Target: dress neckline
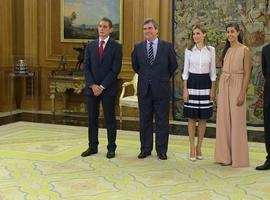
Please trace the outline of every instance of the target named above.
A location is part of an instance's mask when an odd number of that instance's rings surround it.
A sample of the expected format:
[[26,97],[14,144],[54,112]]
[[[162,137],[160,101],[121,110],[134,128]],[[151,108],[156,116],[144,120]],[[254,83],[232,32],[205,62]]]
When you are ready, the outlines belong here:
[[242,46],[234,47],[229,47],[229,49],[234,49],[245,48],[247,46],[244,45],[240,45]]

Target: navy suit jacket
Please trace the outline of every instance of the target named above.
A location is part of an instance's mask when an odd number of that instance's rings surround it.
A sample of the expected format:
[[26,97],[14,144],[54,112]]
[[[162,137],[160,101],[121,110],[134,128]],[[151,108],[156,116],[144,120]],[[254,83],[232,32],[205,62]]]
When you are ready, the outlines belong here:
[[122,45],[118,43],[110,38],[105,46],[103,55],[101,61],[99,59],[99,55],[98,51],[99,45],[99,40],[97,39],[88,44],[85,50],[84,67],[85,84],[85,88],[84,93],[87,95],[94,95],[92,89],[89,87],[93,84],[101,85],[106,89],[102,91],[102,95],[112,96],[116,96],[118,87],[117,78],[121,70],[122,60]]
[[158,42],[157,51],[155,59],[152,65],[149,64],[147,53],[147,47],[146,49],[147,42],[145,41],[135,45],[134,49],[132,53],[132,66],[135,72],[138,73],[138,96],[143,97],[147,94],[148,88],[151,84],[151,89],[153,97],[162,98],[169,98],[171,94],[170,83],[170,79],[174,72],[178,67],[176,59],[176,54],[172,45],[172,44],[159,39]]

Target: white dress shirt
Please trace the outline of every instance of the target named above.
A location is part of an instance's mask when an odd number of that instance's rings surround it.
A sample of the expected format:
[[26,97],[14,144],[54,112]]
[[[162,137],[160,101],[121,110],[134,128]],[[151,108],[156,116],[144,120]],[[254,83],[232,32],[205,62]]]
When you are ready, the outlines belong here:
[[189,75],[189,73],[200,74],[205,74],[209,73],[209,74],[211,81],[215,81],[216,79],[216,69],[215,52],[215,48],[211,46],[204,46],[201,50],[194,46],[191,50],[187,49],[185,49],[184,68],[182,76],[183,80],[187,80]]
[[[102,41],[104,41],[103,48],[104,50],[105,48],[105,47],[110,37],[108,36],[107,38]],[[100,38],[99,38],[99,44],[100,46],[100,42],[103,40]]]

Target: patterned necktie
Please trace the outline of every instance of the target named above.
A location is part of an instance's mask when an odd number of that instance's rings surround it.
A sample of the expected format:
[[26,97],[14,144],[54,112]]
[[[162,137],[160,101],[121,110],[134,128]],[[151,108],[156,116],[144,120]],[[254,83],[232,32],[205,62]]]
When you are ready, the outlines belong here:
[[103,55],[104,49],[104,47],[103,47],[105,43],[106,42],[102,40],[101,42],[100,40],[99,51],[98,49],[99,53],[99,60],[101,60]]
[[148,57],[150,65],[152,65],[154,61],[154,55],[153,46],[153,42],[148,43],[150,44],[149,47],[148,53]]

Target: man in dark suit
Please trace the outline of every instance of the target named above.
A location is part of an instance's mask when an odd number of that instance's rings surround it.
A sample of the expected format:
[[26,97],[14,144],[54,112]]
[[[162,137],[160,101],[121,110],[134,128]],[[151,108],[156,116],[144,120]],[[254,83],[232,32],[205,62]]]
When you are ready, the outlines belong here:
[[266,160],[264,164],[256,167],[256,170],[266,170],[270,169],[270,44],[267,45],[262,48],[262,72],[265,79],[264,88],[264,125],[265,139],[265,143],[267,154]]
[[102,102],[103,110],[107,132],[108,143],[107,148],[108,151],[106,157],[111,158],[115,157],[116,143],[116,129],[115,106],[115,101],[117,93],[118,83],[117,77],[121,70],[122,58],[122,46],[108,36],[112,31],[112,23],[110,19],[106,18],[102,18],[99,23],[98,28],[99,39],[95,40],[89,44],[87,46],[85,50],[84,69],[84,74],[86,82],[85,85],[85,93],[88,97],[88,132],[89,148],[80,155],[83,157],[89,156],[98,152],[98,127],[99,105],[101,100]]
[[176,55],[172,45],[158,38],[158,23],[152,19],[145,19],[143,27],[145,41],[135,45],[132,55],[132,66],[135,72],[138,73],[138,94],[140,118],[140,133],[141,151],[138,157],[140,159],[145,158],[150,155],[153,148],[153,115],[155,116],[156,132],[155,145],[157,156],[162,160],[167,160],[167,155],[169,132],[169,104],[171,92],[170,85],[170,79],[177,67]]

